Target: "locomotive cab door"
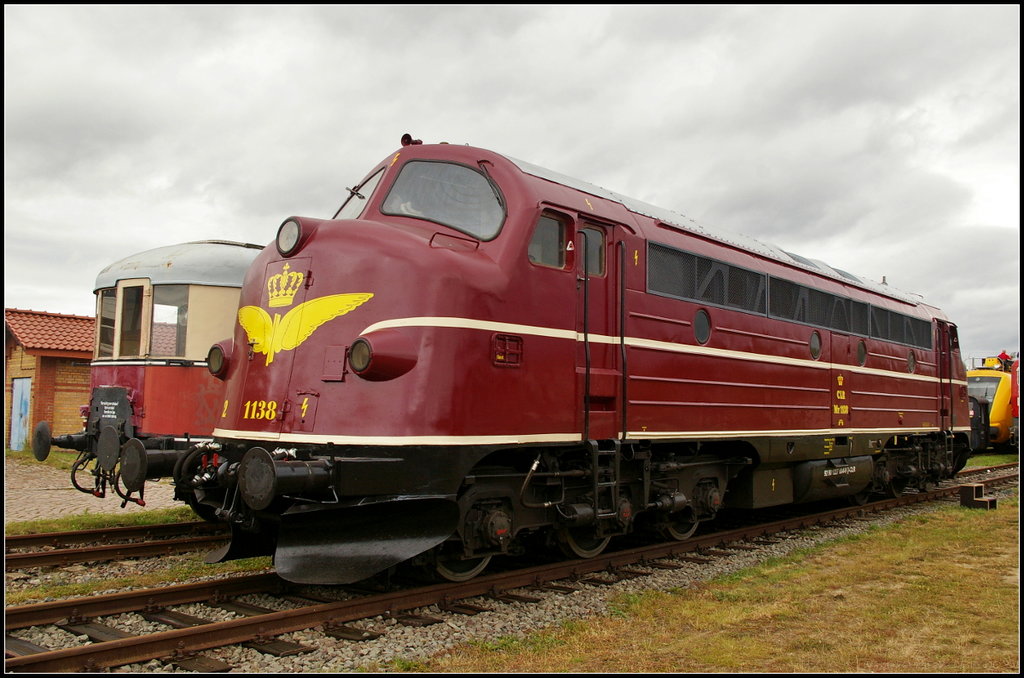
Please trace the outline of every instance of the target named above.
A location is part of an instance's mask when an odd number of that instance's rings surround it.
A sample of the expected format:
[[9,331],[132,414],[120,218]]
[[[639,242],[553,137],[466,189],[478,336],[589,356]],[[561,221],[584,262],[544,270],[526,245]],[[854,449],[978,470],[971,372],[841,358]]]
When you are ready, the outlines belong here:
[[958,348],[958,340],[955,325],[937,320],[936,325],[936,355],[938,364],[939,388],[939,427],[943,430],[948,430],[957,425],[964,426],[967,422],[955,421],[955,398],[952,381],[954,376],[953,362],[954,358],[953,351]]
[[576,369],[580,411],[582,418],[582,432],[584,440],[618,439],[621,433],[619,429],[622,391],[621,342],[618,318],[618,294],[619,264],[615,255],[614,230],[611,226],[581,219],[577,224],[574,242],[576,249],[577,301],[576,327],[578,335]]

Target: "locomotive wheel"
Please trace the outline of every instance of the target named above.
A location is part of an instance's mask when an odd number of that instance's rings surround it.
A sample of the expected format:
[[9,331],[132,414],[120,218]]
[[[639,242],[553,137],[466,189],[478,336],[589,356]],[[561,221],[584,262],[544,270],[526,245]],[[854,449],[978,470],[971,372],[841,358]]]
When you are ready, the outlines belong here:
[[849,495],[847,498],[850,505],[857,506],[863,506],[868,502],[872,493],[870,485],[867,488],[860,492],[853,495]]
[[661,529],[662,533],[665,537],[679,541],[683,541],[690,538],[696,531],[699,525],[700,521],[696,520],[686,520],[680,516],[676,517],[670,517]]
[[955,474],[962,470],[966,465],[971,455],[971,450],[967,447],[954,457],[954,463],[952,473]]
[[610,537],[600,537],[596,535],[593,528],[586,527],[582,528],[560,528],[557,532],[559,547],[566,556],[581,558],[585,559],[595,557],[605,550],[610,541]]
[[462,582],[470,580],[482,572],[489,564],[492,556],[486,556],[481,558],[469,559],[440,559],[436,562],[435,569],[437,576],[444,580],[454,582]]
[[885,497],[894,498],[901,496],[908,483],[907,479],[893,479],[885,486]]

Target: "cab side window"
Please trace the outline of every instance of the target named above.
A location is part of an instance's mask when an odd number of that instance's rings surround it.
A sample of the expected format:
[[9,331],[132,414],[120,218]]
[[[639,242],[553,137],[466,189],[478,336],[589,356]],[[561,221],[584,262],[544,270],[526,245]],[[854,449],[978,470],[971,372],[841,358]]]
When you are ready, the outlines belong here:
[[116,288],[106,288],[99,291],[97,298],[98,337],[96,357],[112,357],[113,353],[116,324]]
[[144,288],[140,286],[123,287],[122,294],[122,305],[120,321],[120,342],[119,356],[142,356],[142,316],[144,301]]
[[155,285],[152,289],[153,302],[150,347],[149,356],[184,357],[186,352],[186,340],[188,325],[189,287],[185,285]]
[[350,193],[349,197],[334,216],[333,219],[356,219],[361,215],[369,197],[376,188],[384,174],[384,169],[381,169],[355,189],[347,189]]
[[538,222],[528,248],[528,254],[530,262],[537,265],[562,269],[565,265],[566,235],[567,228],[564,222],[550,215],[542,215]]
[[584,239],[586,250],[586,262],[588,275],[593,276],[603,276],[605,272],[605,259],[604,255],[605,249],[604,232],[597,228],[589,227],[581,230],[585,235]]

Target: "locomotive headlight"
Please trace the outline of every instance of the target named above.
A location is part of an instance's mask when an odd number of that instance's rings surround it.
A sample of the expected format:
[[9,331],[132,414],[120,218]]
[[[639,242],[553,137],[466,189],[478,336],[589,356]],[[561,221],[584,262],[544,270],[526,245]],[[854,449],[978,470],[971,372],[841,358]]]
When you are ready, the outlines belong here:
[[414,367],[417,361],[416,345],[410,335],[400,329],[384,329],[373,332],[369,337],[359,337],[350,346],[348,354],[349,365],[358,376],[369,381],[383,381],[393,379],[406,373]]
[[226,340],[213,345],[209,350],[207,357],[207,367],[210,373],[216,378],[221,379],[225,378],[230,357],[232,340]]
[[373,350],[369,343],[366,339],[360,338],[353,343],[349,351],[349,362],[353,370],[358,373],[363,373],[369,368],[373,355]]
[[302,235],[302,229],[300,224],[292,218],[284,222],[279,228],[276,240],[277,247],[281,255],[286,256],[290,255],[296,250]]

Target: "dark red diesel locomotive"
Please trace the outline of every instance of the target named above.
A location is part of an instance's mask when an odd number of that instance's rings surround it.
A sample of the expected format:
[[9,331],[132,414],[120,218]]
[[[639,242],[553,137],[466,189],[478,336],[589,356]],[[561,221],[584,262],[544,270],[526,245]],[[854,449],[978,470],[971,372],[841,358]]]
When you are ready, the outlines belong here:
[[[276,569],[287,580],[311,583],[350,583],[408,561],[455,581],[473,577],[497,554],[520,553],[540,541],[582,558],[598,554],[614,536],[645,529],[683,540],[723,507],[756,508],[846,496],[861,502],[872,492],[895,493],[948,478],[963,465],[970,451],[966,381],[954,324],[920,299],[747,238],[712,230],[681,216],[496,153],[468,146],[422,144],[406,136],[402,148],[379,164],[357,185],[333,219],[288,218],[245,275],[233,336],[210,349],[209,368],[226,386],[213,441],[198,444],[178,462],[177,481],[233,529],[232,542],[210,560],[274,553]],[[136,446],[120,459],[139,480],[167,473]]]

